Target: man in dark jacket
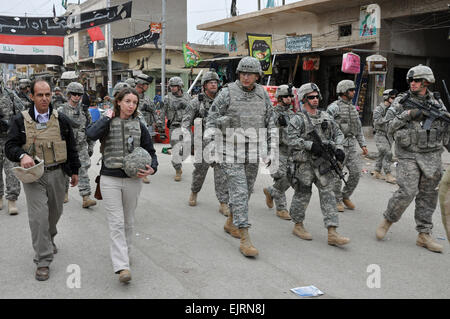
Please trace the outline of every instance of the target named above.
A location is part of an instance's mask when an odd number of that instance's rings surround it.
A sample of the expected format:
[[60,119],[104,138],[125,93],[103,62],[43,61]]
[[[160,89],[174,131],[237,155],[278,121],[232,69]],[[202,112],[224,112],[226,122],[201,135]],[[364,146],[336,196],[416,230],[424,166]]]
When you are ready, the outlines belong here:
[[45,80],[36,80],[31,85],[31,91],[33,103],[29,109],[18,114],[11,121],[5,148],[5,153],[8,159],[14,162],[20,162],[20,166],[24,169],[30,169],[39,161],[44,161],[44,172],[42,176],[33,182],[23,182],[23,186],[25,191],[33,246],[35,253],[34,261],[37,265],[35,278],[40,281],[47,280],[49,276],[49,266],[53,259],[53,255],[57,253],[57,249],[54,243],[54,238],[57,233],[56,225],[62,213],[65,187],[65,174],[71,177],[71,186],[76,186],[78,182],[78,170],[81,166],[79,161],[72,129],[67,118],[53,109],[50,103],[51,99],[50,85]]

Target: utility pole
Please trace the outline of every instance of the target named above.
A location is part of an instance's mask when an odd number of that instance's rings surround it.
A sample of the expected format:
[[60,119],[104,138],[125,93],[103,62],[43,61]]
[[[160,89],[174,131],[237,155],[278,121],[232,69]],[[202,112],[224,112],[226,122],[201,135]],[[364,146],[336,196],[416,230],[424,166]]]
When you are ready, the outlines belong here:
[[261,5],[260,0],[257,0],[258,4],[258,11],[261,10]]
[[166,72],[165,68],[166,60],[166,0],[162,0],[162,30],[161,57],[161,98],[164,99],[165,94]]
[[[108,95],[111,96],[112,94],[112,51],[113,53],[112,46],[112,42],[111,25],[109,22],[106,26],[106,28],[108,36],[108,46],[107,50],[108,54],[108,63],[107,67],[108,75],[108,82],[107,86],[108,90]],[[110,0],[107,0],[107,6],[109,9],[110,5]]]

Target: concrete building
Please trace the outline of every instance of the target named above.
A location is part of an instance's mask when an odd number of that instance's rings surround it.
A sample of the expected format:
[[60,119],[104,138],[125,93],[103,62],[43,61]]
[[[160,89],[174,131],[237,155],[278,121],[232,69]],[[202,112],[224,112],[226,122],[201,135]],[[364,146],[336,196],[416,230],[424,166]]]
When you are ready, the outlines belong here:
[[[196,26],[199,30],[229,32],[236,42],[237,50],[229,53],[232,57],[214,61],[215,64],[227,65],[231,68],[236,67],[240,56],[248,54],[247,33],[266,34],[272,35],[273,50],[272,57],[276,54],[275,62],[270,84],[277,85],[290,82],[297,87],[306,82],[313,81],[318,83],[324,95],[323,108],[337,98],[335,93],[336,85],[342,79],[357,80],[359,87],[357,102],[361,109],[361,116],[365,125],[371,125],[373,107],[380,101],[383,88],[407,89],[406,73],[409,68],[420,63],[428,65],[434,70],[437,81],[434,89],[441,90],[440,80],[450,76],[450,52],[449,29],[450,13],[447,1],[383,0],[305,0],[286,5],[270,8]],[[366,57],[377,53],[387,58],[387,73],[383,75],[370,75],[365,71]],[[342,53],[351,52],[360,55],[362,64],[360,76],[341,72]],[[303,58],[319,58],[319,69],[314,71],[303,71]],[[295,47],[290,40],[298,40],[302,45]],[[374,29],[366,28],[374,22]]]

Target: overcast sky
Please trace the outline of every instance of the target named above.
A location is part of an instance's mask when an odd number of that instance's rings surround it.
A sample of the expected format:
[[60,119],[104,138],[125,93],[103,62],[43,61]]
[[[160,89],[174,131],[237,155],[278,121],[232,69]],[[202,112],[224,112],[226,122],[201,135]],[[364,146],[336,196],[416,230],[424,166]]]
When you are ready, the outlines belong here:
[[[230,17],[231,0],[187,0],[187,13],[188,35],[188,41],[196,43],[207,43],[212,41],[216,44],[223,43],[224,34],[217,32],[214,33],[196,30],[196,26],[200,24]],[[56,15],[62,15],[65,10],[61,4],[63,0],[0,0],[0,15],[35,16],[53,16],[53,4],[55,4]],[[237,0],[237,9],[239,15],[257,10],[257,0]],[[265,8],[267,0],[261,0],[261,8]],[[286,4],[296,2],[299,0],[286,0]],[[276,5],[281,4],[283,0],[275,0]],[[68,0],[69,3],[77,3],[79,0]],[[81,3],[87,1],[81,0]]]

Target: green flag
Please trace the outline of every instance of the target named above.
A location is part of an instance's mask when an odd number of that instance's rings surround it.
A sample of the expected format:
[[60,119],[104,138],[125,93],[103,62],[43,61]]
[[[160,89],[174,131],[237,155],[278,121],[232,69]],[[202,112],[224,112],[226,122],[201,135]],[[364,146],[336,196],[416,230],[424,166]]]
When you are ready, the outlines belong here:
[[186,67],[196,67],[201,60],[199,53],[192,48],[189,44],[185,43],[183,45],[183,53]]

